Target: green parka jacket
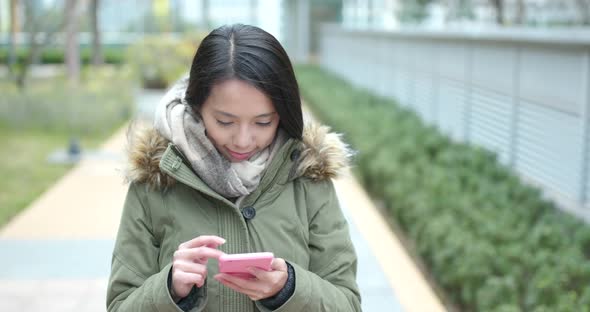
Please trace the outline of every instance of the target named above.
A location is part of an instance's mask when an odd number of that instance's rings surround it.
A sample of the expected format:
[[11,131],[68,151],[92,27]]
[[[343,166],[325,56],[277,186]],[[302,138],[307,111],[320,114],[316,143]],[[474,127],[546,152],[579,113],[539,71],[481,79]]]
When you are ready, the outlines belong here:
[[[130,138],[129,148],[130,166],[128,171],[129,187],[113,254],[107,297],[108,311],[176,311],[182,311],[171,299],[167,285],[173,254],[180,244],[201,235],[217,235],[227,240],[219,249],[227,253],[270,251],[277,257],[283,258],[293,266],[295,274],[295,289],[291,298],[275,311],[360,311],[360,297],[356,282],[356,255],[350,239],[347,223],[342,214],[331,179],[348,165],[347,149],[337,134],[331,133],[327,127],[306,123],[302,142],[292,139],[283,145],[266,170],[257,189],[243,200],[239,207],[210,189],[191,169],[175,146],[162,137],[154,129],[144,130]],[[218,272],[217,260],[208,260],[208,277],[204,286],[198,289],[198,301],[192,311],[269,311],[264,306],[224,286],[211,277]],[[253,207],[256,213],[254,218],[246,221],[240,210],[246,207]]]

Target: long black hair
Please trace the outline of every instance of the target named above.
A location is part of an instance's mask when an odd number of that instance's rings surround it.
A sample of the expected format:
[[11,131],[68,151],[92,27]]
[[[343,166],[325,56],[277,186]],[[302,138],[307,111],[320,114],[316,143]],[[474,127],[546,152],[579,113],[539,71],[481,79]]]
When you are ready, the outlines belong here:
[[190,71],[189,81],[185,97],[189,105],[198,112],[207,99],[213,86],[228,79],[238,79],[251,84],[270,98],[280,118],[279,126],[285,130],[290,137],[301,139],[303,130],[303,122],[299,89],[292,65],[286,52],[276,38],[267,32],[255,26],[239,24],[221,26],[214,30],[203,39],[193,59]]

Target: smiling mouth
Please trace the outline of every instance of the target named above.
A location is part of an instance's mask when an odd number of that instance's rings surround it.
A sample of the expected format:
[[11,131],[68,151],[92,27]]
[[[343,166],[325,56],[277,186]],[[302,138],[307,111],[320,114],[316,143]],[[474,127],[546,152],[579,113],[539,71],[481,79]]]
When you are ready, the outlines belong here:
[[239,160],[243,160],[247,159],[253,155],[253,152],[243,153],[238,153],[233,151],[229,149],[227,149],[230,155],[235,159]]

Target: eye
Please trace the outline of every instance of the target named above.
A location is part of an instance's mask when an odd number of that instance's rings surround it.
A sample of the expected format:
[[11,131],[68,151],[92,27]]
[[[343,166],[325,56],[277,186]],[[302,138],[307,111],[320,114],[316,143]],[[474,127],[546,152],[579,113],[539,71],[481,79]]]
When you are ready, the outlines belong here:
[[272,122],[257,122],[256,124],[260,126],[266,127],[271,125]]
[[225,126],[229,126],[234,123],[232,122],[225,122],[218,120],[216,120],[218,124],[225,127]]

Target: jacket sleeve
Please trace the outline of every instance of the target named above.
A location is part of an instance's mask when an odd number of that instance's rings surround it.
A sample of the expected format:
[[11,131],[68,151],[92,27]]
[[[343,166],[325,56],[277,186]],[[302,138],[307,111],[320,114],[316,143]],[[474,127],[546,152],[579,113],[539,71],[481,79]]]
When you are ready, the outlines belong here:
[[[145,186],[132,183],[129,188],[124,205],[112,259],[111,272],[108,285],[107,296],[107,308],[109,312],[122,311],[136,311],[181,312],[184,311],[175,304],[171,297],[168,286],[168,276],[173,264],[169,263],[160,270],[158,258],[160,249],[158,241],[154,235],[149,208],[147,203]],[[204,287],[193,294],[195,303],[188,311],[194,312],[202,310],[206,303],[206,289]]]
[[[357,257],[351,241],[347,223],[341,210],[332,181],[328,180],[321,182],[309,182],[306,187],[309,218],[309,238],[310,260],[309,270],[308,270],[290,261],[295,273],[295,290],[291,298],[275,311],[361,311],[360,295],[356,281],[356,275]],[[262,311],[271,311],[258,302],[257,307]]]

